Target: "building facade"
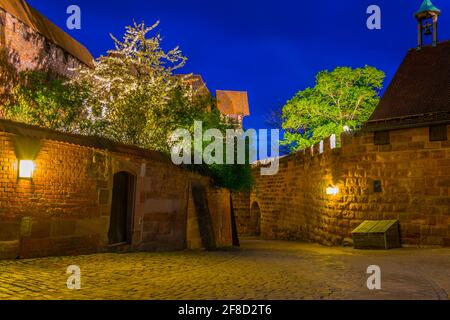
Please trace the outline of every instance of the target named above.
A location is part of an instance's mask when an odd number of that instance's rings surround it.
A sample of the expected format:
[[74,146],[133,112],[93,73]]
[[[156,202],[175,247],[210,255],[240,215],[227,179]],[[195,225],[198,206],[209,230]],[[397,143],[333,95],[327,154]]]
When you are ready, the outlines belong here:
[[[0,121],[0,259],[8,259],[118,251],[155,250],[174,250],[224,247],[233,246],[231,195],[229,191],[215,188],[210,179],[176,167],[169,159],[160,153],[119,144],[105,139],[67,134],[4,120]],[[3,93],[13,86],[20,71],[42,70],[64,78],[73,78],[76,67],[94,67],[94,59],[87,49],[22,0],[0,0],[1,89]],[[196,94],[205,94],[209,92],[201,77],[192,75],[186,79],[192,86]]]
[[216,93],[217,102],[217,106],[223,117],[237,123],[239,127],[243,127],[243,121],[245,117],[250,115],[249,105],[248,98],[248,93],[244,91],[217,90]]
[[[333,136],[312,148],[280,159],[280,172],[274,176],[261,176],[259,168],[254,169],[255,186],[251,192],[233,195],[239,234],[256,235],[271,239],[306,240],[328,245],[344,245],[352,243],[351,232],[365,220],[399,220],[402,245],[423,246],[450,246],[450,45],[450,41],[437,42],[437,18],[441,12],[428,0],[426,0],[416,15],[419,23],[418,47],[409,51],[377,108],[362,130],[343,134],[340,140]],[[424,35],[432,35],[431,45],[424,45]]]
[[86,48],[30,6],[23,0],[0,0],[0,74],[1,78],[0,87],[2,91],[7,91],[13,86],[19,73],[28,70],[41,70],[50,72],[60,76],[71,78],[74,74],[74,69],[83,66],[92,67],[94,59]]
[[105,139],[67,134],[0,119],[0,259],[8,259],[118,251],[161,250],[174,250],[225,247],[232,246],[231,197],[229,190],[216,189],[209,179],[184,170],[172,164],[171,160],[160,153],[119,144]]

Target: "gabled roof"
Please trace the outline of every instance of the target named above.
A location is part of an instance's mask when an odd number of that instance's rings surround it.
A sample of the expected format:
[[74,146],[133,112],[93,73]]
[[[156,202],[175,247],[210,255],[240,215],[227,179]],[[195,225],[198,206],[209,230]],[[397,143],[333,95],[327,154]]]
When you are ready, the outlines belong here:
[[235,91],[228,91],[218,90],[216,92],[217,104],[218,108],[222,114],[227,115],[237,115],[248,116],[250,115],[249,108],[248,100],[248,96],[247,92]]
[[60,47],[79,60],[88,66],[93,66],[93,62],[94,58],[86,48],[74,39],[29,5],[23,0],[0,0],[0,8],[4,10],[55,44]]
[[430,46],[424,47],[420,50],[415,49],[411,49],[402,63],[375,111],[369,120],[367,124],[372,125],[377,122],[388,122],[397,121],[403,118],[409,118],[414,123],[424,122],[424,118],[431,119],[439,118],[442,120],[450,120],[446,118],[450,113],[450,41],[440,43],[435,47]]
[[181,78],[184,82],[190,85],[195,94],[200,96],[203,95],[209,95],[210,93],[201,75],[193,74],[189,74],[185,75],[184,74],[180,74],[175,76]]

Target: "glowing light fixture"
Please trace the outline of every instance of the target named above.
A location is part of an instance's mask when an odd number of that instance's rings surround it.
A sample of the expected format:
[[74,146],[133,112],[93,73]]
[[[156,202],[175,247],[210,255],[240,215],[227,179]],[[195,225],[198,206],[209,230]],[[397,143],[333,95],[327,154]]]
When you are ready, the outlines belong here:
[[334,186],[331,186],[326,189],[326,191],[327,195],[331,195],[335,196],[336,195],[339,193],[339,188]]
[[33,175],[35,169],[35,165],[34,161],[30,160],[19,160],[19,178],[22,179],[30,179],[34,176]]

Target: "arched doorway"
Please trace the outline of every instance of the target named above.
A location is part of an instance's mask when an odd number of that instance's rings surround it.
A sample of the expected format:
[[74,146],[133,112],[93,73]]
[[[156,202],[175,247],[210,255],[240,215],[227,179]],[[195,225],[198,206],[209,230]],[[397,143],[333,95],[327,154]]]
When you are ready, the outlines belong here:
[[253,231],[254,235],[256,236],[260,236],[261,234],[261,211],[258,203],[257,202],[253,202],[250,212],[250,230]]
[[110,227],[108,235],[110,244],[118,244],[131,243],[132,231],[132,224],[135,193],[135,177],[131,174],[127,172],[119,172],[114,175],[113,190],[111,212],[110,223]]

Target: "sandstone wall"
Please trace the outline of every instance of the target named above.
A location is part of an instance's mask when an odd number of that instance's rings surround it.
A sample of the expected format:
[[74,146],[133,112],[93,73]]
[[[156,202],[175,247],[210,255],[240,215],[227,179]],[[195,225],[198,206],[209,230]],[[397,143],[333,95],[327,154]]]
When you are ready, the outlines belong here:
[[[110,152],[105,150],[50,140],[41,140],[41,148],[35,161],[36,167],[32,180],[18,179],[18,162],[15,144],[15,134],[0,131],[0,258],[23,258],[58,255],[67,255],[111,251],[154,250],[180,250],[189,247],[201,247],[201,242],[195,233],[197,209],[191,206],[192,190],[189,185],[194,181],[201,183],[206,191],[206,199],[215,240],[218,247],[231,246],[231,228],[230,191],[214,188],[209,179],[183,170],[173,165],[170,161],[158,158],[144,157],[118,152]],[[132,227],[132,240],[130,244],[113,247],[109,245],[108,233],[110,221],[114,174],[123,171],[130,173],[136,177],[134,209]]]
[[243,236],[251,236],[255,235],[256,231],[256,227],[254,223],[251,215],[250,204],[250,192],[246,192],[238,193],[233,192],[232,196],[233,202],[233,206],[236,218],[236,224],[239,234]]
[[[52,42],[10,14],[0,8],[0,46],[2,57],[2,64],[7,63],[12,71],[19,72],[27,70],[41,70],[50,71],[67,77],[71,77],[75,74],[72,69],[83,65],[80,61]],[[7,67],[2,65],[2,68]]]
[[[246,221],[251,224],[254,220],[245,218],[253,215],[251,206],[257,203],[261,211],[261,229],[263,237],[271,239],[297,239],[317,242],[328,245],[342,245],[346,239],[351,238],[351,231],[365,219],[400,219],[402,243],[408,245],[440,245],[450,246],[450,141],[430,142],[428,127],[390,131],[391,144],[387,145],[374,145],[374,132],[360,132],[354,135],[342,135],[342,147],[330,150],[329,140],[324,142],[324,152],[320,154],[320,146],[314,146],[314,156],[309,150],[281,159],[279,173],[274,176],[261,176],[258,167],[254,171],[256,184],[249,198],[245,193],[233,196],[248,204],[236,211],[239,233],[246,234],[253,226],[246,225]],[[325,194],[327,186],[337,186],[340,192],[335,196]],[[382,188],[381,192],[375,192],[374,185],[376,180],[381,181]],[[447,131],[450,137],[450,125]]]

